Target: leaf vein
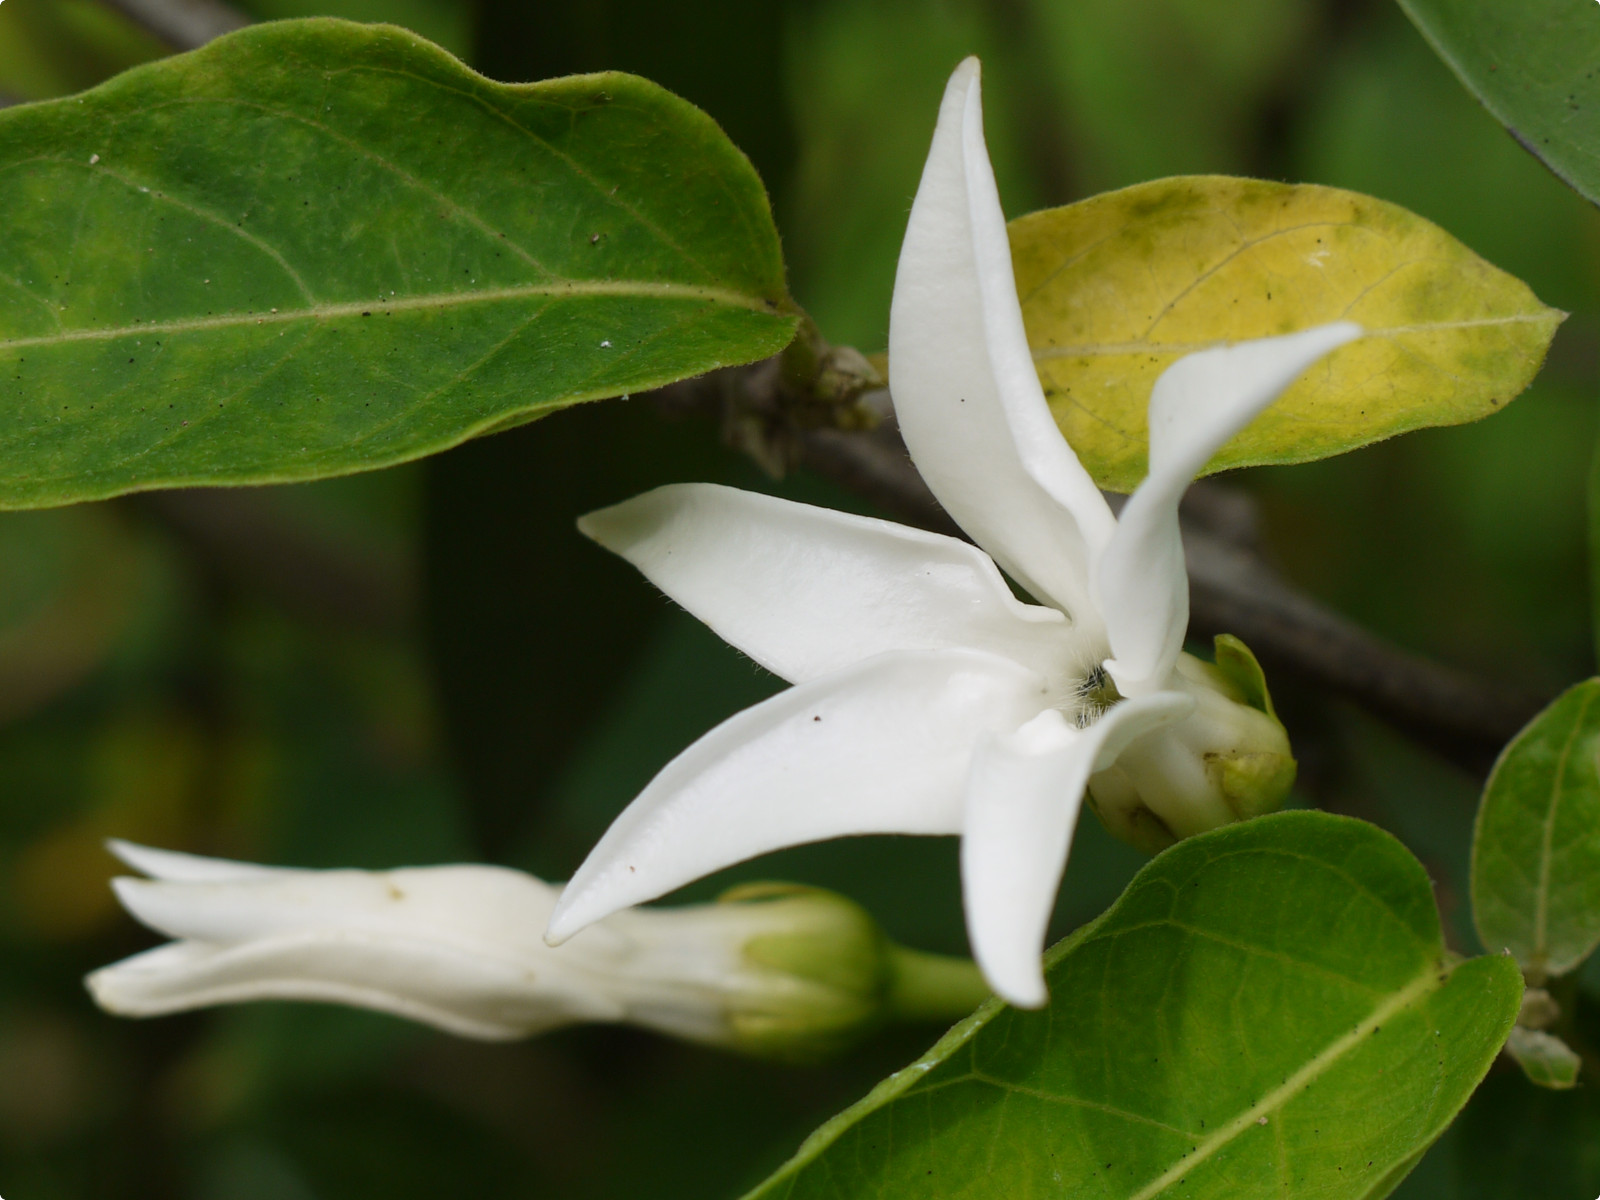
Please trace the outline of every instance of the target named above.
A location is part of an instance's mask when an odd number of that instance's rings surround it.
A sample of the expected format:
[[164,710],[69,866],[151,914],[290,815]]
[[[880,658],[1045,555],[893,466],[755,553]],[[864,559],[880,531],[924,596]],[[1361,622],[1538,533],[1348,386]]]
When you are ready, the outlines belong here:
[[1202,1140],[1190,1154],[1129,1196],[1126,1200],[1151,1200],[1189,1171],[1281,1109],[1392,1016],[1443,985],[1436,969],[1430,968],[1373,1010],[1363,1021],[1308,1060],[1299,1070],[1255,1104]]
[[[1146,354],[1186,354],[1232,344],[1228,338],[1191,342],[1136,342],[1081,344],[1033,350],[1032,356],[1035,362],[1059,358]],[[1552,320],[1550,315],[1536,313],[1519,313],[1502,316],[1471,318],[1369,329],[1368,336],[1384,337],[1516,324],[1545,324]]]
[[0,349],[88,341],[102,341],[154,332],[169,334],[257,325],[278,325],[311,319],[320,320],[357,316],[378,311],[393,312],[451,308],[527,299],[602,296],[642,299],[701,301],[771,314],[774,309],[763,300],[726,289],[695,285],[635,280],[574,280],[483,289],[469,292],[445,292],[378,301],[325,302],[278,313],[237,312],[201,317],[71,330],[56,334],[0,339]]

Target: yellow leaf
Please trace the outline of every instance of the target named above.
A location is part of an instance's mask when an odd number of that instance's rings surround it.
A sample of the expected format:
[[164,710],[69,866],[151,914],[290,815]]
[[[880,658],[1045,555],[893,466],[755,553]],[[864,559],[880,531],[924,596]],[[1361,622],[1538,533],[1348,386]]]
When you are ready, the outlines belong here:
[[1361,323],[1371,336],[1336,351],[1212,459],[1206,472],[1256,464],[1301,462],[1333,455],[1412,429],[1478,420],[1512,400],[1534,377],[1563,313],[1542,304],[1525,284],[1485,262],[1440,228],[1398,206],[1340,189],[1217,176],[1161,179],[1017,219],[1008,228],[1030,344],[1057,423],[1100,486],[1129,492],[1146,474],[1147,402],[1155,378],[1179,356],[1217,344],[1285,333],[1344,318]]

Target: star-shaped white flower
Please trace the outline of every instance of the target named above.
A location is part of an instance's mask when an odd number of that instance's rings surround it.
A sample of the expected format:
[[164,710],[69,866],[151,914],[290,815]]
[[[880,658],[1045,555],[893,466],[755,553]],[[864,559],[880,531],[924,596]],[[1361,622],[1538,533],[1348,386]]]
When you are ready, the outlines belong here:
[[[1176,670],[1188,619],[1187,579],[1176,511],[1182,492],[1216,451],[1318,359],[1362,333],[1349,322],[1193,354],[1176,362],[1155,383],[1149,406],[1149,474],[1116,517],[1054,424],[1027,345],[1002,211],[983,140],[977,60],[968,58],[950,79],[900,257],[889,324],[890,385],[901,430],[915,464],[943,506],[977,545],[884,522],[712,485],[670,485],[581,519],[582,531],[636,565],[655,584],[738,649],[795,686],[719,725],[667,765],[615,822],[562,893],[547,936],[558,942],[612,911],[658,896],[711,871],[777,848],[850,834],[960,834],[965,913],[974,954],[996,992],[1019,1006],[1045,1003],[1040,951],[1087,782],[1134,742],[1193,713],[1196,688]],[[996,563],[1041,603],[1015,600]]]

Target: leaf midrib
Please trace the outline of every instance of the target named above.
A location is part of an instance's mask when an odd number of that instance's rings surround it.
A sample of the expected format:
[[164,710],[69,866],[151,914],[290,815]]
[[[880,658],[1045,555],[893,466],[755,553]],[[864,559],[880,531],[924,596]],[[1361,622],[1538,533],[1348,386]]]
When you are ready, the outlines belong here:
[[1552,870],[1554,828],[1565,788],[1569,761],[1597,695],[1591,691],[1584,699],[1562,748],[1552,779],[1550,797],[1542,827],[1538,882],[1535,899],[1534,942],[1526,967],[1542,971],[1548,964],[1548,914],[1550,881]]
[[[1233,344],[1228,338],[1189,342],[1140,342],[1102,343],[1036,348],[1031,352],[1036,363],[1058,358],[1153,353],[1186,354]],[[1557,318],[1553,310],[1547,313],[1524,313],[1498,317],[1476,318],[1367,329],[1367,337],[1378,337],[1513,324],[1532,324],[1547,323]]]
[[1421,997],[1442,987],[1448,975],[1431,966],[1381,1005],[1351,1030],[1311,1058],[1297,1071],[1254,1105],[1201,1141],[1193,1151],[1154,1180],[1129,1196],[1126,1200],[1151,1200],[1202,1162],[1259,1123],[1263,1117],[1269,1118],[1329,1069],[1345,1054],[1396,1013],[1408,1007]]
[[225,313],[198,318],[145,322],[94,329],[82,329],[22,338],[0,339],[0,349],[12,349],[90,341],[110,341],[125,337],[155,333],[176,333],[277,324],[406,311],[455,308],[525,299],[606,296],[667,300],[696,300],[774,315],[783,313],[779,302],[715,287],[645,281],[607,281],[575,281],[485,289],[471,292],[439,293],[384,300],[326,303],[266,312]]

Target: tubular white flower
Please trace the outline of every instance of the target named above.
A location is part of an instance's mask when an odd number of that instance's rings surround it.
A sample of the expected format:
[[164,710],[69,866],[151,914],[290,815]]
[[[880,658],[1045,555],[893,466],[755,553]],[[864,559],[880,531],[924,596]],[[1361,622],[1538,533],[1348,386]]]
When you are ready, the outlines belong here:
[[[815,889],[765,887],[753,901],[612,914],[557,950],[540,936],[560,890],[522,872],[491,866],[459,865],[378,871],[273,869],[112,842],[113,853],[151,878],[117,878],[112,885],[128,911],[144,924],[176,940],[91,973],[86,983],[99,1006],[118,1015],[142,1017],[258,1000],[317,1001],[370,1009],[417,1021],[461,1036],[494,1040],[514,1039],[576,1022],[630,1022],[679,1037],[760,1053],[800,1056],[832,1048],[883,1019],[897,952],[858,905]],[[841,954],[860,967],[860,979],[842,977],[835,961]],[[832,973],[815,970],[813,959],[833,967]]]
[[[1189,605],[1176,507],[1185,487],[1217,451],[1321,357],[1363,333],[1348,321],[1186,356],[1159,377],[1150,400],[1150,472],[1117,519],[1054,424],[1027,345],[1000,203],[983,141],[978,61],[968,58],[950,79],[904,241],[891,309],[889,360],[894,407],[912,459],[943,506],[977,544],[710,485],[668,486],[584,518],[579,526],[741,650],[797,687],[723,723],[669,764],[618,819],[566,887],[547,932],[555,944],[611,913],[754,854],[807,841],[868,832],[960,833],[968,929],[976,957],[996,991],[1019,1006],[1045,1002],[1039,952],[1090,775],[1127,800],[1107,821],[1152,843],[1238,818],[1241,807],[1208,774],[1213,768],[1287,789],[1293,759],[1258,752],[1256,729],[1216,718],[1238,698],[1180,658]],[[1025,605],[1010,596],[996,562],[1042,603]],[[1131,830],[1137,816],[1155,830]]]

